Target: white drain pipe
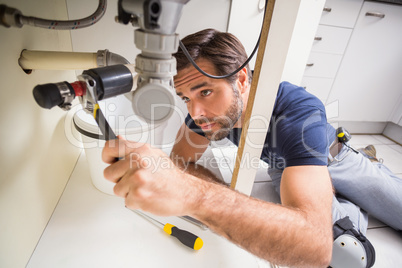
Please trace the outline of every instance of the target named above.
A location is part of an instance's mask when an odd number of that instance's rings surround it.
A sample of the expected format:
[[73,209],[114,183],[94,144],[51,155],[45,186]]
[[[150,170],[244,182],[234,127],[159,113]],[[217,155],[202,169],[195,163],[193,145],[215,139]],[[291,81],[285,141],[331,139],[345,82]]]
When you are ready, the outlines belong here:
[[74,52],[66,52],[44,51],[23,50],[18,61],[23,70],[32,70],[36,69],[49,70],[82,70],[118,64],[129,64],[129,62],[123,57],[117,54],[109,52],[108,50],[100,50],[96,53]]

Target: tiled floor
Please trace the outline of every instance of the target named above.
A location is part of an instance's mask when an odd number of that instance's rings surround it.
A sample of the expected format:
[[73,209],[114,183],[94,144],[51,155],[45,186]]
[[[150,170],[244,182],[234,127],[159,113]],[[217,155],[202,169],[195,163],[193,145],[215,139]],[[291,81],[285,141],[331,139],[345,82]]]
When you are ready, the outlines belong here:
[[[376,250],[376,264],[372,267],[379,268],[402,267],[402,232],[397,232],[376,219],[369,217],[369,228],[367,232],[367,236],[374,246]],[[377,151],[377,157],[383,159],[386,166],[398,176],[402,179],[402,146],[381,135],[353,135],[350,142],[352,146],[357,149],[364,147],[370,144],[374,145]],[[234,158],[236,154],[237,148],[225,146],[226,147],[213,148],[210,153],[215,158],[219,165],[212,167],[216,173],[220,173],[225,182],[229,183],[233,172],[234,162]],[[257,177],[253,188],[252,195],[261,199],[272,202],[279,202],[279,199],[274,191],[269,177],[266,172],[266,166],[260,168],[257,173]],[[219,166],[219,169],[215,168]]]

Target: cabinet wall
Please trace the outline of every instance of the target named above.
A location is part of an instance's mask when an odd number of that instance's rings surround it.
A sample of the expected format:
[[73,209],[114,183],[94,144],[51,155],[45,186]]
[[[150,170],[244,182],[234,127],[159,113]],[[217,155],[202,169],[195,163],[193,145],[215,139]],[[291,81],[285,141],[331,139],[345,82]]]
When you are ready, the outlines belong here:
[[[72,145],[66,137],[72,130],[66,127],[66,113],[60,109],[44,110],[37,105],[32,95],[32,89],[38,84],[42,84],[75,79],[75,71],[34,71],[28,76],[17,63],[22,49],[60,51],[72,51],[69,31],[51,31],[46,29],[34,28],[26,25],[21,28],[10,28],[0,27],[0,90],[0,156],[0,267],[25,267],[61,195],[78,158],[80,149]],[[65,0],[44,0],[38,1],[4,0],[0,3],[18,9],[25,15],[43,17],[51,15],[60,19],[68,19]]]

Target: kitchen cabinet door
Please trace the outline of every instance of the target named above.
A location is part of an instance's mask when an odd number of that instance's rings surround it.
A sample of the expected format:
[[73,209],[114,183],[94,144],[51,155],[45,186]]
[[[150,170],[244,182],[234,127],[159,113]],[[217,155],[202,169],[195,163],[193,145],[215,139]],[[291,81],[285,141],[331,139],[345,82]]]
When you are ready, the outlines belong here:
[[320,23],[322,25],[339,26],[337,27],[353,28],[356,22],[357,15],[358,15],[364,0],[326,0]]
[[331,26],[319,25],[316,33],[314,42],[311,51],[316,52],[334,54],[343,55],[346,48],[352,32],[352,29]]
[[339,121],[350,121],[383,122],[387,121],[398,104],[398,100],[402,90],[402,6],[371,2],[365,2],[359,16],[330,93],[327,103],[338,101],[339,105]]

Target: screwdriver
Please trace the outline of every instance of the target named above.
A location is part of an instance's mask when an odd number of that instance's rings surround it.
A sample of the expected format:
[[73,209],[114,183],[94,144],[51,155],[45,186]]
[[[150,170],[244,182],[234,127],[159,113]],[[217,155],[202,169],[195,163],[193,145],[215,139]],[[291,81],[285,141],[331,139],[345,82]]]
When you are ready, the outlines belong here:
[[164,224],[149,216],[137,210],[131,210],[149,221],[163,227],[163,231],[170,235],[175,237],[183,244],[195,250],[198,250],[202,248],[203,244],[203,243],[202,239],[195,235],[187,231],[180,229],[177,227],[169,223]]

